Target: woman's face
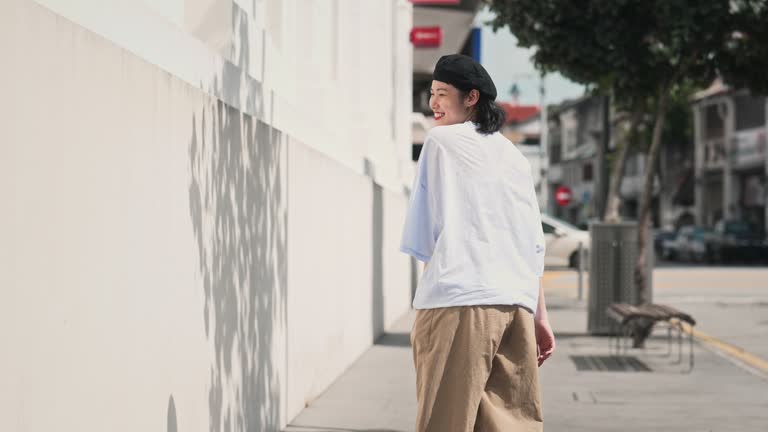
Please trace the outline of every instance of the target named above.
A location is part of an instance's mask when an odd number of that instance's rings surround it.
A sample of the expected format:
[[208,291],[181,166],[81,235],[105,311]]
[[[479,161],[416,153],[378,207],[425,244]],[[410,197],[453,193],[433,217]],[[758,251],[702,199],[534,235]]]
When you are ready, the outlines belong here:
[[464,98],[461,97],[461,93],[455,86],[433,79],[431,89],[431,95],[429,103],[430,107],[434,113],[435,125],[448,125],[462,123],[469,119],[472,110],[472,106],[476,104],[479,96],[477,90],[473,90]]

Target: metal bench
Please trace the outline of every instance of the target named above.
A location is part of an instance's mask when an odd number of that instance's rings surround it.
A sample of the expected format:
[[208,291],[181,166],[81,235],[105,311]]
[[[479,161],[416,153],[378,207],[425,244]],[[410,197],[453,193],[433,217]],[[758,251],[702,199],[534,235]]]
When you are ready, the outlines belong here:
[[[677,330],[678,348],[678,363],[682,362],[683,333],[686,333],[684,323],[686,323],[691,327],[689,333],[689,371],[693,370],[694,362],[693,339],[693,327],[696,323],[692,316],[668,305],[654,304],[649,303],[640,305],[634,305],[623,303],[615,303],[608,306],[606,314],[613,321],[611,335],[616,335],[616,352],[620,354],[622,346],[621,341],[625,337],[624,352],[628,350],[628,342],[631,337],[638,343],[634,346],[641,346],[645,338],[650,334],[650,330],[659,322],[664,323],[667,327],[668,354],[671,355],[672,347],[672,329]],[[612,336],[609,340],[609,349],[613,354],[613,339]]]

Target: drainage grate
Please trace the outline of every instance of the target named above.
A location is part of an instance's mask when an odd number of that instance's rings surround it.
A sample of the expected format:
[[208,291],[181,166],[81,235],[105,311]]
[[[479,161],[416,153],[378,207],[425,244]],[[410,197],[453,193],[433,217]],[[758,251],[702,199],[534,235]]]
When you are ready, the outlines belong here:
[[632,356],[581,356],[573,355],[569,357],[574,363],[578,371],[613,372],[650,372],[651,370],[645,363]]

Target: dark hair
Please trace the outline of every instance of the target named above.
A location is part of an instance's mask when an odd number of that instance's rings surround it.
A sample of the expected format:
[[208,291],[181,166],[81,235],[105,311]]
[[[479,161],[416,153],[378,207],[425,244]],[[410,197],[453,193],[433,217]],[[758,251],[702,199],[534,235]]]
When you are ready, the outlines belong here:
[[[477,124],[477,131],[482,134],[491,134],[500,130],[504,123],[506,115],[503,109],[498,106],[495,102],[481,93],[479,99],[475,106],[472,121]],[[468,96],[470,91],[459,90],[460,100],[464,100]]]

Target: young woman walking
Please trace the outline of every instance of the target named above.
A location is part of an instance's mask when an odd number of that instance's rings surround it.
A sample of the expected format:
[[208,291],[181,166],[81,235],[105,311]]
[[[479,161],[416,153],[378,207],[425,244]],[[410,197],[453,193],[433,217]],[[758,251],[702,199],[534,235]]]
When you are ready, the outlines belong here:
[[543,431],[543,425],[538,368],[554,351],[555,344],[540,283],[544,265],[545,245],[540,216],[530,165],[515,145],[498,132],[503,123],[504,113],[495,103],[496,89],[486,70],[469,56],[449,55],[439,59],[434,71],[430,102],[436,125],[426,137],[417,167],[401,243],[401,250],[426,263],[413,303],[417,313],[411,336],[417,379],[417,432],[490,432]]

